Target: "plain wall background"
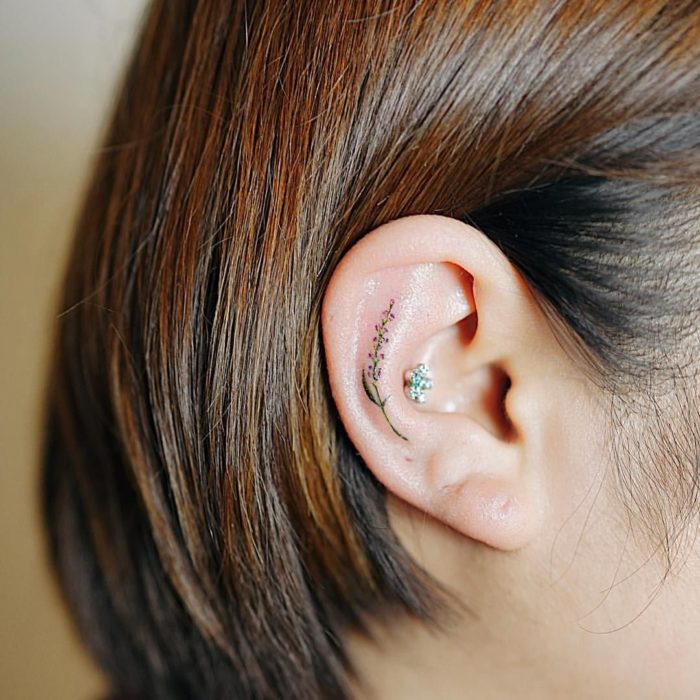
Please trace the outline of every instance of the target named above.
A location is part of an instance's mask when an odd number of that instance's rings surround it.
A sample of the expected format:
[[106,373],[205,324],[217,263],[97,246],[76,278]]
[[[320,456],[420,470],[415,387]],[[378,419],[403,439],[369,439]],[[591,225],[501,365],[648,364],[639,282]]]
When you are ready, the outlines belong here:
[[40,404],[52,317],[56,312],[56,292],[73,220],[91,160],[111,104],[111,99],[146,0],[0,0],[0,386],[2,393],[0,419],[0,698],[11,700],[86,700],[100,696],[102,681],[78,645],[46,567],[36,505],[36,487]]

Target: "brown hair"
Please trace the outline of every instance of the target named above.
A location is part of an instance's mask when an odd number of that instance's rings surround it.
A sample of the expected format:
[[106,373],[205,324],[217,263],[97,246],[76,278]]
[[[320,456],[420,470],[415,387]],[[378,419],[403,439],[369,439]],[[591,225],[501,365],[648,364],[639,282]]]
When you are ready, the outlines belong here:
[[[412,213],[440,213],[475,223],[511,257],[606,391],[626,397],[643,377],[649,394],[662,380],[686,377],[692,336],[697,348],[700,8],[694,1],[348,1],[155,0],[147,17],[85,199],[65,279],[48,393],[42,501],[53,565],[80,632],[116,689],[158,699],[346,697],[348,665],[341,635],[371,615],[399,613],[438,623],[445,599],[436,585],[414,565],[389,528],[383,490],[360,461],[335,413],[324,371],[319,325],[321,297],[337,261],[365,232],[388,220]],[[697,466],[675,461],[671,478],[690,508],[696,504]],[[665,511],[666,494],[640,488],[637,477],[627,477],[640,514]]]

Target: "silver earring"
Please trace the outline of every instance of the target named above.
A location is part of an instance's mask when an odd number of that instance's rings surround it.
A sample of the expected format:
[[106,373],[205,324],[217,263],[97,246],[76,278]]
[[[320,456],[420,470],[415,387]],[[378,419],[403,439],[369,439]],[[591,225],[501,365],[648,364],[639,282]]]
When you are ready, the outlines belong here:
[[420,404],[426,403],[427,399],[424,391],[432,389],[433,383],[428,366],[424,363],[420,363],[418,366],[410,370],[405,373],[405,392],[408,398]]

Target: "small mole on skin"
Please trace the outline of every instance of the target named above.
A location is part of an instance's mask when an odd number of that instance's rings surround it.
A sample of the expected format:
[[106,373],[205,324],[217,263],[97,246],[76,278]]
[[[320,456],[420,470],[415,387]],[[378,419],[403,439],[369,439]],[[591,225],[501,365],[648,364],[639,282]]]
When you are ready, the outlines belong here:
[[405,461],[409,463],[413,462],[415,460],[411,457],[407,456],[404,457]]

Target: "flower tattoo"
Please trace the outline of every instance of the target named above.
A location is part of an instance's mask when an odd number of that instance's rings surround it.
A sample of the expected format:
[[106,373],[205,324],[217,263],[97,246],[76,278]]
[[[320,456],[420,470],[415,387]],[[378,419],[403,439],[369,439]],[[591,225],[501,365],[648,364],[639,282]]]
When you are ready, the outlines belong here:
[[368,353],[369,361],[362,371],[362,377],[363,387],[370,401],[379,407],[387,422],[395,434],[404,440],[409,441],[392,423],[386,411],[386,404],[390,396],[382,398],[378,384],[382,374],[382,362],[385,356],[383,348],[389,341],[388,326],[395,317],[393,310],[396,301],[392,298],[387,309],[383,311],[381,321],[375,325],[375,335],[373,339],[372,351]]

